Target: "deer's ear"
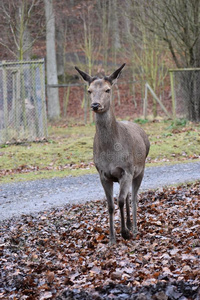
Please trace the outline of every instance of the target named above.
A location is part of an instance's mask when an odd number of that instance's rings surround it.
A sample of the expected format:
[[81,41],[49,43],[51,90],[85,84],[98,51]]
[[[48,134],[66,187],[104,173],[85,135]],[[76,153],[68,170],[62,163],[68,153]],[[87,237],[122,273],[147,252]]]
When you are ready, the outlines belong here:
[[90,84],[92,80],[92,77],[86,73],[82,71],[75,66],[75,68],[79,73],[84,80]]
[[125,64],[125,62],[123,65],[114,72],[108,77],[106,78],[112,85],[116,79],[119,78],[120,75],[123,68],[124,68]]

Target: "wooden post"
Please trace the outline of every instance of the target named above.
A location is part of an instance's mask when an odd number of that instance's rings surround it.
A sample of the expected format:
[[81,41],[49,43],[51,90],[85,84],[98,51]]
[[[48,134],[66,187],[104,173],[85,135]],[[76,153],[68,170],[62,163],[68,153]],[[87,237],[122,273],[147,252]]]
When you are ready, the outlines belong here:
[[64,96],[64,117],[68,116],[67,115],[67,110],[69,101],[70,89],[71,88],[70,83],[68,87],[67,88],[67,92],[65,89]]
[[176,118],[176,101],[175,97],[174,84],[174,80],[173,71],[170,70],[169,72],[170,74],[170,82],[171,86],[172,102],[172,111],[173,119],[175,122]]
[[145,94],[143,102],[143,115],[145,120],[147,117],[147,100],[148,102],[147,98],[148,94],[147,83],[145,83]]
[[172,117],[170,115],[161,101],[156,95],[155,93],[148,83],[145,84],[146,88],[148,88],[154,98],[159,104],[165,113],[170,119]]
[[36,71],[37,65],[35,64],[31,64],[31,70],[32,86],[33,98],[34,110],[35,114],[34,123],[36,135],[38,138],[40,135],[40,131],[41,129],[39,123],[40,125],[39,118],[39,113],[37,97],[36,84]]
[[45,83],[44,66],[44,60],[38,62],[39,66],[40,76],[41,94],[42,108],[42,112],[43,134],[46,137],[48,137],[47,122],[46,105],[45,88]]
[[88,105],[87,92],[87,88],[85,84],[84,89],[84,123],[87,124],[87,117]]
[[16,78],[16,82],[15,86],[16,90],[16,105],[15,109],[16,119],[15,127],[18,132],[19,132],[20,128],[20,113],[21,111],[19,103],[20,101],[20,70],[21,69],[17,68]]
[[13,70],[11,74],[12,74],[12,92],[13,90],[12,99],[12,111],[11,109],[12,113],[11,115],[12,119],[12,125],[13,123],[16,130],[17,126],[17,117],[16,113],[17,101],[16,84],[16,75],[17,71],[15,70]]
[[8,103],[7,86],[7,76],[5,63],[6,62],[2,61],[2,65],[3,69],[2,67],[3,75],[3,104],[4,120],[5,136],[5,143],[8,139]]

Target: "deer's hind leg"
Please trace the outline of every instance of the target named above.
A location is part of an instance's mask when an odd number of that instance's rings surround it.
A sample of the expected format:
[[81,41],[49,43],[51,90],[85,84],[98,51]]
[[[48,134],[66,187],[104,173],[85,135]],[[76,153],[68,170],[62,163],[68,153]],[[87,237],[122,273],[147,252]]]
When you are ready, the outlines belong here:
[[[129,225],[130,219],[130,211],[129,207],[128,198],[129,190],[131,185],[132,177],[130,174],[125,173],[122,177],[119,182],[120,184],[120,190],[119,197],[118,201],[120,210],[121,218],[121,233],[123,238],[126,239],[130,239],[130,233],[125,222],[124,209],[124,204],[126,200],[127,215],[127,217],[128,227],[130,224]],[[128,202],[128,207],[127,205]]]

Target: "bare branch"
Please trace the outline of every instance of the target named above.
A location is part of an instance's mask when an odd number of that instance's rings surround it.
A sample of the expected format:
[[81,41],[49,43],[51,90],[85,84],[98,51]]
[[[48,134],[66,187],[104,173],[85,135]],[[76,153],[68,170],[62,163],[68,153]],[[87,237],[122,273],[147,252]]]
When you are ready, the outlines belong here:
[[10,49],[8,45],[4,44],[0,39],[0,44],[8,50],[17,58],[17,56],[15,52]]

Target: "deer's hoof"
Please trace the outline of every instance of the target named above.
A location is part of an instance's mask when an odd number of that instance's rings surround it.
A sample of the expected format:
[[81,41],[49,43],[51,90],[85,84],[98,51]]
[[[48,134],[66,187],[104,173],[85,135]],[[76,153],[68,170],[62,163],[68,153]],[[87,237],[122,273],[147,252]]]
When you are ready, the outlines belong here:
[[116,244],[116,239],[114,238],[110,238],[109,245],[111,246]]
[[137,227],[135,228],[133,228],[133,234],[134,238],[138,233],[138,231]]
[[122,230],[121,233],[123,238],[126,239],[130,239],[131,238],[131,234],[129,230],[126,228]]
[[129,230],[132,230],[132,225],[131,221],[127,221],[126,225]]

